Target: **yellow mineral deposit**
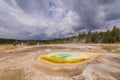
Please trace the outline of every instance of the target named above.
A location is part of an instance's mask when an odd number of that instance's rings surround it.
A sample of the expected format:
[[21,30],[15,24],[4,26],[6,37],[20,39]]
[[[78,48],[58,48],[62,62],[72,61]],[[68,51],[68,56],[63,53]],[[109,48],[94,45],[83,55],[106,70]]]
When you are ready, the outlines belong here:
[[52,52],[48,54],[46,54],[41,56],[40,59],[41,59],[48,62],[61,64],[66,63],[77,63],[85,61],[90,59],[90,56],[86,54],[79,52]]

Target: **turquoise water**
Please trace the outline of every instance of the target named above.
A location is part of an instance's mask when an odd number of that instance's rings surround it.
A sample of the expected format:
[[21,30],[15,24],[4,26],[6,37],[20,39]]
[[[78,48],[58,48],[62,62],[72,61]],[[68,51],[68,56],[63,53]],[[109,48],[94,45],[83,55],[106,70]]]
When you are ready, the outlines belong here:
[[67,53],[61,53],[57,55],[59,55],[59,56],[67,58],[65,57],[68,57],[73,56],[71,54]]

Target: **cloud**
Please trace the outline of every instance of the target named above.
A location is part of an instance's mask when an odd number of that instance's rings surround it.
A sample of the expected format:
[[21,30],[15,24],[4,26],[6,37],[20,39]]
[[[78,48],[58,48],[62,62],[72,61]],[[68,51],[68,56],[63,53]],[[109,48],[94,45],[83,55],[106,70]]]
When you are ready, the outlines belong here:
[[104,5],[108,4],[112,4],[117,1],[115,0],[98,0],[98,3]]
[[1,0],[0,3],[0,37],[5,38],[24,39],[49,39],[61,37],[65,37],[75,35],[82,31],[95,30],[103,30],[107,27],[105,26],[119,25],[120,21],[120,10],[119,5],[120,1],[118,0],[91,0],[93,1],[87,0]]

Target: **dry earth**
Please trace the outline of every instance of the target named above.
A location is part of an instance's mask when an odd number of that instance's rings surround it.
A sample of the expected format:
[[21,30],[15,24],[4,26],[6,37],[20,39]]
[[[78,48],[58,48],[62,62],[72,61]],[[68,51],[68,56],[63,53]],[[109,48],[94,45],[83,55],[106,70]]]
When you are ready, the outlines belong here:
[[[28,46],[16,46],[6,45],[0,46],[0,80],[120,80],[120,44],[54,44],[52,45],[46,45]],[[54,52],[55,51],[69,51],[86,52],[90,52],[91,58],[90,60],[81,63],[75,64],[51,64],[46,62],[42,62],[42,61],[38,59],[38,57],[46,53],[50,52]]]

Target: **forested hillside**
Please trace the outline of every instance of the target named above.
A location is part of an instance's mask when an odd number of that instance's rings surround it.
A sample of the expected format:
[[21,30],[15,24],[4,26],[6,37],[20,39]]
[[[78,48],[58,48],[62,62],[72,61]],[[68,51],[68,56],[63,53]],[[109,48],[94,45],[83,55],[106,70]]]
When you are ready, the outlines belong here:
[[120,29],[115,26],[114,26],[112,30],[108,30],[105,32],[92,32],[90,31],[87,33],[84,32],[79,34],[79,35],[67,38],[60,38],[49,40],[21,40],[9,39],[5,39],[1,38],[0,40],[0,44],[6,44],[21,45],[29,45],[44,44],[53,44],[53,43],[57,44],[61,43],[59,44],[64,43],[120,43]]

